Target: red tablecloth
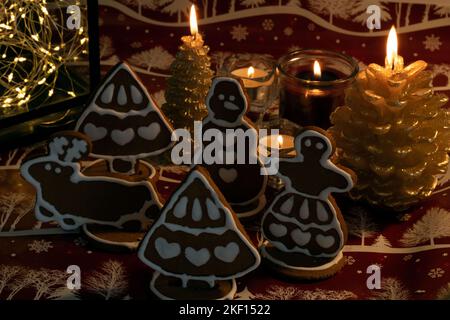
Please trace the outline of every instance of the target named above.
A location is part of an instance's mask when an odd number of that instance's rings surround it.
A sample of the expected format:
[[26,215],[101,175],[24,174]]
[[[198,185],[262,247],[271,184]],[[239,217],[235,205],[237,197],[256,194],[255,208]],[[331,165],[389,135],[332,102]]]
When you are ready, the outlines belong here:
[[[230,52],[268,53],[277,58],[292,49],[312,47],[344,51],[361,61],[361,65],[373,62],[383,64],[387,31],[391,24],[396,24],[399,32],[400,52],[408,63],[422,58],[429,62],[435,76],[434,84],[437,90],[448,91],[450,72],[449,42],[450,36],[450,9],[430,5],[391,3],[384,5],[382,31],[368,32],[360,15],[366,9],[356,1],[337,0],[269,1],[261,0],[231,1],[204,0],[208,8],[200,7],[200,28],[212,50],[211,55],[218,66]],[[262,267],[239,281],[237,299],[431,299],[450,296],[450,171],[441,177],[441,182],[433,197],[403,214],[389,214],[355,204],[346,205],[343,212],[350,226],[351,235],[345,248],[346,264],[341,272],[328,280],[312,283],[298,283],[282,281]],[[16,150],[0,156],[0,299],[56,299],[60,298],[85,299],[145,299],[151,296],[148,287],[152,272],[133,254],[113,254],[92,249],[79,234],[66,234],[54,224],[42,224],[36,221],[32,212],[35,191],[19,177],[18,166],[26,150]],[[160,104],[164,99],[164,84],[181,35],[189,33],[185,10],[189,1],[170,1],[162,7],[155,7],[156,1],[112,0],[101,0],[101,41],[102,63],[105,70],[120,60],[130,61]],[[160,168],[162,177],[158,184],[160,192],[168,196],[181,176],[180,168],[170,168]],[[77,292],[67,290],[65,269],[70,265],[79,265],[82,272],[82,289]],[[376,264],[381,268],[382,290],[369,290],[366,285],[368,265]],[[255,222],[246,226],[256,242],[258,226]]]

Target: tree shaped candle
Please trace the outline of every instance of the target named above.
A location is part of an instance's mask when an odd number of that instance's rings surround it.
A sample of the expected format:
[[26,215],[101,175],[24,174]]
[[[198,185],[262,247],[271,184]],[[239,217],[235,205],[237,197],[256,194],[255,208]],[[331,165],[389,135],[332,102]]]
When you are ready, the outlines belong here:
[[207,171],[200,167],[195,167],[167,202],[163,209],[160,217],[155,223],[145,237],[139,249],[139,258],[146,264],[155,270],[151,285],[152,290],[160,299],[232,299],[236,290],[235,278],[240,277],[253,270],[259,265],[260,259],[259,255],[227,202],[210,178]]
[[450,112],[442,108],[448,100],[446,96],[433,93],[431,72],[425,71],[427,64],[423,61],[417,61],[404,68],[402,56],[397,55],[397,40],[395,29],[392,27],[388,40],[388,47],[385,67],[374,64],[369,65],[367,69],[360,72],[355,85],[347,90],[346,105],[337,109],[331,116],[333,127],[329,129],[336,141],[341,163],[355,171],[358,177],[358,184],[351,192],[351,196],[356,199],[365,199],[371,204],[398,210],[404,209],[431,195],[437,184],[437,175],[445,172],[449,161],[450,141]]
[[93,145],[92,156],[107,160],[111,172],[125,173],[129,175],[133,174],[137,171],[139,159],[160,154],[172,146],[171,136],[172,128],[152,99],[146,89],[135,74],[126,63],[119,63],[107,76],[94,95],[92,100],[80,118],[77,124],[77,130],[84,133],[90,138]]
[[353,185],[353,173],[346,168],[335,165],[334,148],[332,141],[320,128],[307,128],[295,138],[296,157],[288,159],[282,159],[279,165],[280,177],[286,185],[286,189],[276,197],[264,216],[262,222],[262,233],[265,241],[261,247],[261,255],[274,270],[284,275],[301,279],[321,279],[332,275],[341,269],[344,263],[342,250],[347,238],[347,229],[339,208],[330,193],[340,193],[349,191]]
[[191,35],[182,37],[183,44],[181,45],[174,61],[171,66],[172,77],[167,81],[166,102],[162,107],[164,112],[168,117],[175,128],[188,128],[192,133],[195,120],[200,121],[207,113],[204,102],[210,86],[213,73],[210,68],[209,47],[204,45],[203,39],[201,35],[198,31],[196,15],[194,6],[191,7]]

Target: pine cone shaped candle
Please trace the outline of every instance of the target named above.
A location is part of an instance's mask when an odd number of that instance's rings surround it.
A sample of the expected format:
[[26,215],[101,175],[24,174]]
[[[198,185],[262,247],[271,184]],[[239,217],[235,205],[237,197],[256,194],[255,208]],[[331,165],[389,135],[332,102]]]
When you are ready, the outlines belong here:
[[[431,195],[437,184],[437,175],[446,171],[449,160],[450,142],[450,112],[442,108],[448,101],[447,96],[433,93],[431,72],[425,70],[427,64],[423,61],[417,61],[404,68],[402,56],[396,56],[396,45],[393,54],[389,53],[389,41],[385,68],[373,63],[358,74],[355,85],[348,89],[346,96],[346,105],[337,109],[331,116],[333,126],[329,130],[336,141],[341,163],[355,171],[358,177],[358,182],[350,195],[357,200],[362,198],[375,205],[401,211]],[[395,28],[388,37],[396,42]]]

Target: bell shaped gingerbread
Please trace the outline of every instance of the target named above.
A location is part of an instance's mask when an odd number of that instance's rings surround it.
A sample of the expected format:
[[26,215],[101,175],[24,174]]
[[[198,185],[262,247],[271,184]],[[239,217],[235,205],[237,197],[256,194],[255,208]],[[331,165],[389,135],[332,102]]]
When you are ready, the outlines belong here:
[[151,228],[143,240],[139,250],[139,258],[146,264],[155,270],[150,287],[154,294],[161,299],[167,300],[206,299],[232,299],[236,291],[236,284],[234,279],[240,277],[257,268],[260,262],[259,253],[252,243],[233,211],[205,169],[196,166],[188,175],[164,206],[160,217]]
[[[215,77],[206,100],[208,115],[203,121],[203,133],[213,128],[221,135],[224,159],[223,163],[216,163],[205,165],[212,178],[227,200],[232,206],[239,218],[246,218],[256,215],[262,210],[266,203],[264,194],[267,183],[267,176],[258,156],[256,144],[258,140],[258,134],[250,120],[245,117],[248,105],[248,101],[241,84],[237,79],[225,77]],[[208,148],[209,142],[203,142],[204,148]],[[247,135],[242,139],[243,134]]]
[[344,260],[342,250],[347,238],[347,228],[339,209],[330,193],[341,193],[349,191],[353,186],[355,180],[353,172],[346,168],[333,164],[333,158],[334,148],[332,142],[323,130],[316,128],[307,128],[295,138],[296,157],[280,160],[279,167],[279,175],[285,184],[285,190],[278,195],[264,215],[262,222],[262,233],[265,241],[261,247],[261,254],[267,264],[280,273],[292,277],[303,279],[316,279],[325,278],[334,274],[343,266]]

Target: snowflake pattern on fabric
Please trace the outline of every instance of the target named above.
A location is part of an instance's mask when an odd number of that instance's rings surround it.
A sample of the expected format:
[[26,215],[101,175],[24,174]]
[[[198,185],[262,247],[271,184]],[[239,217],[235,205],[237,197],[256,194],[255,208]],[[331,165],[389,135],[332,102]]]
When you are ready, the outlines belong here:
[[433,268],[428,272],[428,276],[433,279],[438,278],[442,278],[445,273],[445,271],[441,268]]
[[440,41],[440,37],[437,37],[433,34],[429,35],[431,36],[425,36],[426,40],[424,41],[423,42],[425,49],[430,51],[433,52],[440,49],[442,42]]
[[30,251],[32,251],[36,253],[48,252],[53,246],[51,241],[39,240],[35,240],[28,244],[29,250]]
[[248,34],[249,36],[248,28],[240,24],[236,26],[233,26],[231,31],[230,32],[231,36],[232,34],[232,39],[238,41],[236,42],[240,42],[247,39]]
[[262,23],[262,28],[267,31],[269,31],[273,30],[274,26],[274,21],[271,19],[265,19]]

